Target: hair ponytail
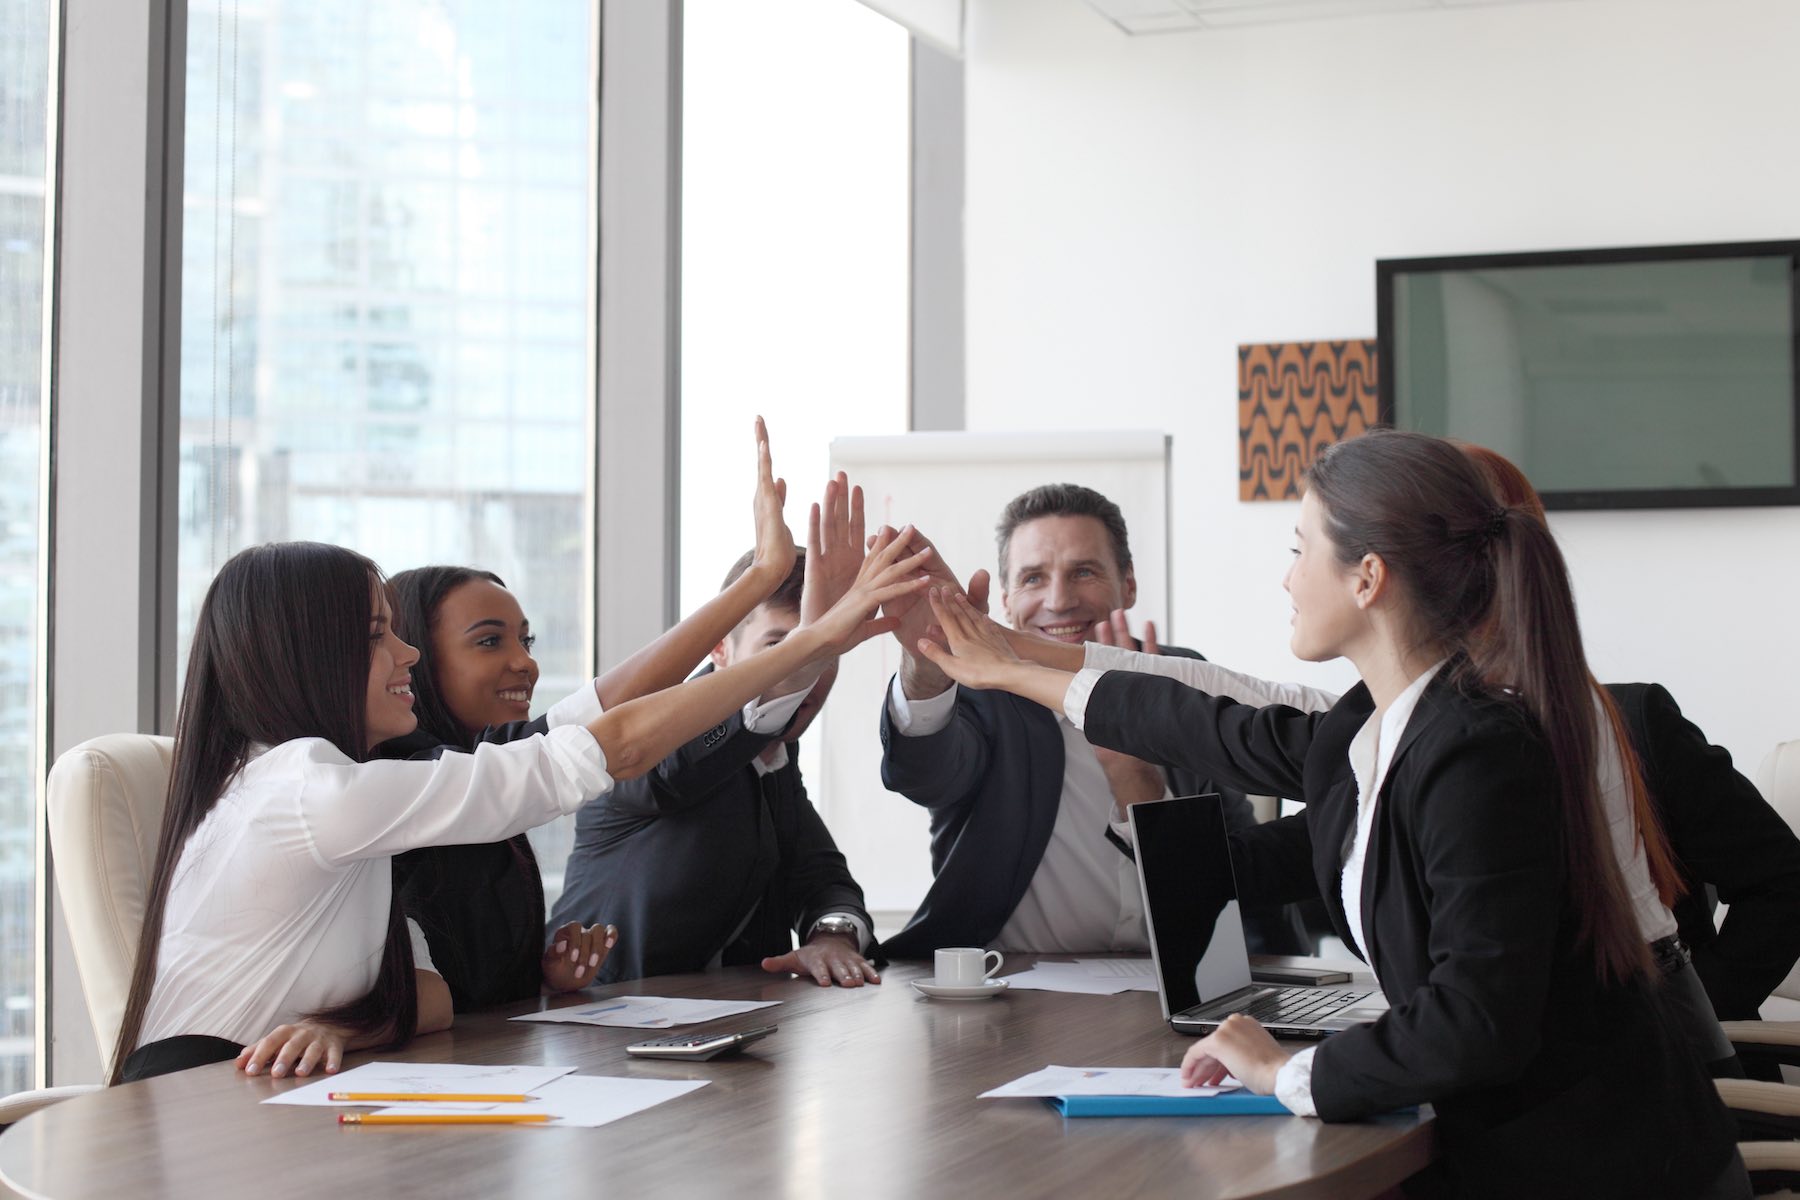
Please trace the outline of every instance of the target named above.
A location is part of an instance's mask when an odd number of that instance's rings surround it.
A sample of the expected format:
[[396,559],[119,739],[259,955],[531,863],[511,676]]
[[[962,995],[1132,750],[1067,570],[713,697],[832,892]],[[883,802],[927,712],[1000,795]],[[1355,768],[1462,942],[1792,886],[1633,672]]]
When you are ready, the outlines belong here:
[[[1578,904],[1577,938],[1592,947],[1601,978],[1622,981],[1648,970],[1647,951],[1617,864],[1606,817],[1595,788],[1597,735],[1596,688],[1588,669],[1565,563],[1550,531],[1522,508],[1499,507],[1501,529],[1492,544],[1495,586],[1490,615],[1470,649],[1470,666],[1483,684],[1515,693],[1538,722],[1555,761],[1561,794],[1570,801],[1561,806],[1565,863],[1571,891],[1586,898]],[[1619,743],[1628,753],[1630,741]]]
[[[1598,699],[1620,757],[1635,832],[1645,855],[1647,870],[1662,902],[1671,908],[1687,889],[1673,852],[1656,811],[1630,731],[1614,698],[1589,672],[1589,680]],[[1475,465],[1499,503],[1520,509],[1541,525],[1548,529],[1547,514],[1541,498],[1521,469],[1507,457],[1487,447],[1451,438],[1451,442]]]
[[1372,553],[1381,557],[1410,600],[1416,644],[1446,655],[1463,654],[1457,683],[1511,698],[1533,717],[1555,762],[1568,894],[1578,915],[1577,939],[1591,950],[1599,977],[1612,982],[1648,973],[1651,964],[1621,879],[1596,785],[1595,690],[1586,663],[1566,566],[1548,528],[1521,507],[1499,504],[1475,465],[1450,443],[1427,435],[1379,429],[1325,449],[1308,472],[1309,486],[1322,505],[1325,527],[1342,563],[1351,564]]

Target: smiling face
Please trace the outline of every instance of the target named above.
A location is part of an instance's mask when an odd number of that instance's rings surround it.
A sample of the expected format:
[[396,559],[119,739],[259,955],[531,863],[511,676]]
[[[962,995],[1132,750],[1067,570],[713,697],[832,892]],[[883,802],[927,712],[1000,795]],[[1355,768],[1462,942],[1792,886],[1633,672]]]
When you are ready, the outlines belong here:
[[[714,648],[711,658],[716,667],[724,668],[779,644],[799,623],[798,610],[766,603],[757,607],[742,624]],[[781,737],[785,741],[797,740],[807,729],[822,707],[835,681],[838,664],[833,660],[801,704],[791,724]]]
[[1291,649],[1296,656],[1306,661],[1326,661],[1348,653],[1368,626],[1365,607],[1357,601],[1362,578],[1357,566],[1340,563],[1336,545],[1331,542],[1325,528],[1323,506],[1310,491],[1303,497],[1295,533],[1294,558],[1282,582],[1293,603]]
[[1002,604],[1013,627],[1077,645],[1091,638],[1094,624],[1107,620],[1114,609],[1131,609],[1136,599],[1135,575],[1129,568],[1120,570],[1105,525],[1096,517],[1058,515],[1037,518],[1017,526],[1008,545]]
[[391,610],[384,591],[378,588],[373,592],[370,634],[372,648],[366,699],[366,738],[370,749],[381,742],[411,733],[417,727],[410,670],[420,653],[393,632]]
[[464,731],[474,734],[489,726],[527,719],[540,668],[530,652],[535,639],[516,599],[508,589],[484,579],[474,579],[453,588],[439,602],[430,627],[432,666],[447,709]]

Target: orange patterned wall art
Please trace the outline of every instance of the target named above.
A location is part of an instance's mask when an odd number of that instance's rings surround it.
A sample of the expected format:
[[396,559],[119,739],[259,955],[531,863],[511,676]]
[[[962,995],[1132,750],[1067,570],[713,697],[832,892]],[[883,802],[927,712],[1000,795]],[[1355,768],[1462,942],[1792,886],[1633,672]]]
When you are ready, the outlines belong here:
[[1239,345],[1239,453],[1240,501],[1299,498],[1299,476],[1323,447],[1365,431],[1377,422],[1377,352],[1373,339],[1246,345]]

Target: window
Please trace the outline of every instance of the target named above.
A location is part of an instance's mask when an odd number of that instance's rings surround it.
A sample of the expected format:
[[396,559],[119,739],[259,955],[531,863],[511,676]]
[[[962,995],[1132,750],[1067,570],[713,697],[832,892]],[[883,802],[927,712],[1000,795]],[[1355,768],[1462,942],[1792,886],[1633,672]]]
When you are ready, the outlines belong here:
[[48,0],[0,0],[0,1095],[33,1086],[35,1071],[35,968],[36,950],[34,746],[41,702],[35,686],[36,662],[41,377],[49,14]]
[[[183,662],[200,601],[219,564],[245,545],[295,538],[337,542],[370,555],[389,573],[434,562],[492,569],[514,586],[539,638],[539,712],[588,677],[583,587],[589,557],[586,443],[592,392],[588,372],[593,5],[586,0],[508,6],[473,0],[192,0],[189,19],[185,184],[178,638]],[[559,888],[572,822],[533,832],[551,897]]]
[[789,480],[789,526],[803,542],[806,513],[826,482],[833,436],[902,433],[907,423],[909,132],[909,37],[903,28],[871,10],[839,0],[795,0],[747,5],[734,0],[687,0],[683,68],[681,606],[690,612],[716,591],[727,568],[751,543],[751,422],[758,412],[768,419],[777,472]]

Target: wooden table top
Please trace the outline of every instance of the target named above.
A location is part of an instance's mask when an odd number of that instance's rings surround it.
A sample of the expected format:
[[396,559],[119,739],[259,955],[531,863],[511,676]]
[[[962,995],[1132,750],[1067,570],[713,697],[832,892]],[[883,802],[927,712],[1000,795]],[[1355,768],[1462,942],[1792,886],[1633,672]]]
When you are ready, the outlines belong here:
[[[458,1019],[456,1029],[418,1038],[405,1051],[351,1055],[346,1065],[372,1060],[570,1064],[583,1074],[712,1081],[696,1092],[601,1128],[345,1128],[331,1111],[256,1102],[310,1081],[246,1077],[227,1062],[82,1096],[38,1112],[0,1135],[0,1181],[26,1195],[57,1198],[136,1196],[328,1197],[341,1194],[569,1197],[723,1194],[870,1197],[1078,1194],[1352,1198],[1377,1194],[1425,1166],[1433,1152],[1430,1120],[1411,1114],[1340,1126],[1294,1117],[1064,1119],[1041,1100],[977,1100],[978,1093],[1049,1064],[1175,1066],[1191,1041],[1166,1029],[1153,992],[1104,997],[1018,991],[973,1003],[926,1000],[908,986],[929,968],[894,963],[878,988],[830,989],[749,968],[642,980]],[[653,1034],[635,1030],[506,1021],[504,1016],[614,994],[780,1000],[782,1005],[694,1028],[727,1030],[777,1022],[781,1030],[739,1056],[697,1063],[629,1058],[624,1046]],[[1008,971],[1033,960],[1014,955]]]

